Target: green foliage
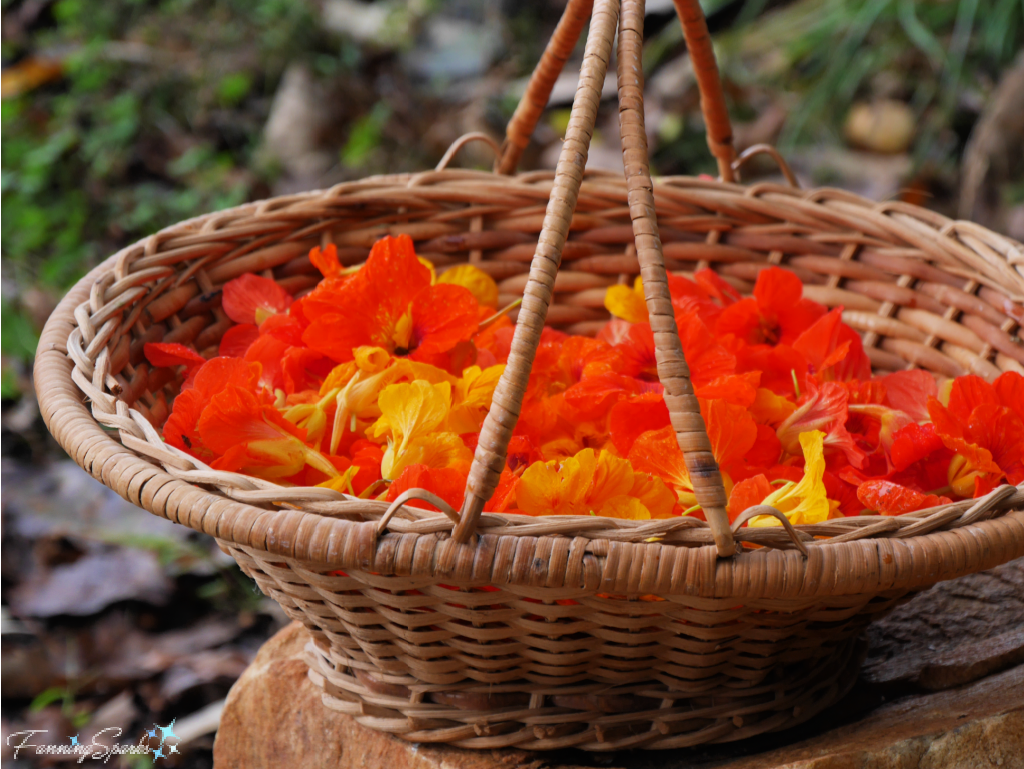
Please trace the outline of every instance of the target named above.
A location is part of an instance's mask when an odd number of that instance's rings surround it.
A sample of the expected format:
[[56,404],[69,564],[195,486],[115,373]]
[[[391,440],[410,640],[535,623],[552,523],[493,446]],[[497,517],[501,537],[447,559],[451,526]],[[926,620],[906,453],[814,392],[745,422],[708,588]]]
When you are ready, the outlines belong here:
[[38,336],[30,321],[23,312],[13,306],[10,302],[4,301],[0,307],[0,338],[2,338],[2,348],[5,353],[23,359],[27,359],[33,354],[38,343]]
[[[960,0],[956,2],[917,3],[912,0],[801,0],[755,19],[753,13],[741,13],[738,26],[716,39],[729,78],[741,84],[762,86],[776,93],[791,93],[793,106],[778,144],[784,149],[837,133],[853,100],[873,97],[883,79],[889,94],[908,102],[918,118],[918,133],[913,152],[918,163],[955,164],[960,137],[950,135],[964,93],[984,93],[1024,45],[1024,5],[1018,0]],[[747,0],[746,6],[764,7],[764,0]]]
[[354,123],[348,140],[341,151],[341,160],[345,166],[359,166],[364,164],[368,155],[380,145],[382,132],[391,114],[391,108],[384,102],[378,102],[369,112]]
[[18,398],[21,394],[21,390],[16,372],[5,364],[0,369],[0,397],[4,400],[12,400]]
[[[63,78],[2,102],[2,230],[0,234],[5,288],[41,285],[56,293],[68,287],[98,261],[127,244],[176,221],[244,202],[266,189],[273,169],[257,167],[254,155],[274,90],[287,63],[306,60],[322,69],[339,60],[337,44],[319,31],[312,4],[287,0],[160,0],[152,3],[141,0],[60,0],[52,5],[52,19],[19,43],[4,42],[5,63],[18,55],[50,50],[63,52]],[[31,325],[15,305],[3,307],[3,353],[28,360],[34,349]]]
[[86,725],[90,719],[90,715],[87,709],[75,705],[76,686],[69,685],[62,687],[51,687],[43,691],[33,699],[29,706],[29,712],[38,712],[51,705],[60,702],[62,713],[69,721],[74,728],[80,728]]

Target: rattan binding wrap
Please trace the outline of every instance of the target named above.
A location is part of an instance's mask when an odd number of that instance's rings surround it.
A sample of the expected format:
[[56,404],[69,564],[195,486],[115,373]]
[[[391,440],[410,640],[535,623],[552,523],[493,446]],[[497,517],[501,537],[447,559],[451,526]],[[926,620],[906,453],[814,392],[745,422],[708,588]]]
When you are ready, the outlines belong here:
[[[1024,246],[974,225],[901,203],[877,204],[841,191],[671,178],[650,186],[635,68],[641,4],[627,0],[622,9],[619,70],[628,181],[606,173],[583,173],[583,164],[566,152],[558,170],[509,176],[452,170],[375,178],[235,208],[175,225],[117,253],[85,277],[55,310],[41,338],[34,374],[41,410],[52,433],[79,464],[122,496],[156,514],[216,537],[260,587],[312,632],[311,676],[323,686],[325,705],[407,739],[485,748],[668,748],[737,739],[799,723],[842,696],[855,676],[856,636],[873,617],[922,587],[1024,555],[1024,488],[1001,487],[987,497],[905,516],[844,518],[808,526],[721,530],[688,518],[642,522],[571,516],[541,518],[446,510],[441,513],[348,498],[326,489],[292,488],[212,469],[164,444],[157,431],[180,384],[171,371],[149,369],[142,350],[145,341],[182,341],[210,357],[230,322],[220,309],[219,286],[246,271],[271,274],[292,293],[308,290],[319,280],[306,255],[311,246],[333,241],[344,264],[359,264],[379,236],[406,232],[439,268],[470,261],[496,278],[506,299],[524,294],[532,264],[551,306],[523,309],[575,333],[595,332],[607,317],[602,305],[606,287],[644,270],[645,284],[655,288],[660,265],[684,273],[709,265],[747,294],[760,268],[778,264],[802,278],[806,295],[830,307],[842,305],[880,373],[916,366],[946,376],[1024,371],[1020,329],[1024,314]],[[512,123],[498,168],[510,172],[590,9],[588,1],[573,0]],[[699,75],[713,150],[727,179],[735,164],[717,82],[697,3],[680,2]],[[591,36],[574,132],[586,147],[597,103],[592,92],[619,18],[617,0],[598,1]],[[536,265],[549,246],[557,272]],[[565,190],[576,199],[565,214]]]

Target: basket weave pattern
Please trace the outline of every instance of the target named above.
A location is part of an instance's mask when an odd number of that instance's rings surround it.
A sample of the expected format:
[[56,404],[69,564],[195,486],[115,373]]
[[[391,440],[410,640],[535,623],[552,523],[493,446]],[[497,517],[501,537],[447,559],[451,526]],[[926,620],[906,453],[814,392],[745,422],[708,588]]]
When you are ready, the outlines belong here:
[[[172,370],[149,368],[142,353],[145,342],[181,342],[210,357],[231,323],[220,308],[220,286],[247,271],[271,275],[292,294],[311,289],[320,279],[306,256],[311,246],[334,242],[343,265],[360,264],[378,237],[406,233],[439,269],[469,261],[496,278],[504,301],[536,290],[538,254],[557,245],[546,322],[575,333],[594,333],[608,318],[602,304],[607,286],[666,269],[685,274],[709,266],[747,295],[764,267],[778,264],[801,277],[807,297],[844,310],[843,320],[860,331],[877,373],[917,367],[947,376],[1024,371],[1024,245],[978,227],[901,203],[876,204],[845,192],[670,177],[651,186],[643,145],[626,162],[629,178],[575,170],[570,158],[556,171],[507,176],[452,170],[375,178],[235,208],[172,226],[109,258],[71,290],[46,326],[37,355],[36,380],[42,414],[54,435],[78,463],[126,498],[151,512],[214,536],[261,588],[312,632],[311,675],[324,689],[324,704],[408,739],[480,747],[666,748],[737,739],[801,722],[837,699],[850,687],[858,652],[854,638],[873,617],[924,586],[1024,555],[1024,488],[1001,487],[987,497],[897,517],[863,516],[801,526],[723,529],[692,519],[629,521],[589,517],[435,512],[346,497],[329,489],[291,488],[211,468],[163,443],[158,430],[181,383]],[[555,41],[571,49],[590,5],[572,0]],[[574,189],[575,203],[553,228],[551,190]],[[726,125],[712,143],[726,179],[733,173]],[[612,0],[601,0],[590,29],[615,30]],[[509,128],[510,147],[520,149],[533,124],[528,116]],[[643,7],[626,1],[620,51],[628,51],[628,23]],[[588,55],[600,57],[605,40],[588,41]],[[740,546],[738,555],[724,559],[723,541]],[[554,80],[560,64],[534,76]]]

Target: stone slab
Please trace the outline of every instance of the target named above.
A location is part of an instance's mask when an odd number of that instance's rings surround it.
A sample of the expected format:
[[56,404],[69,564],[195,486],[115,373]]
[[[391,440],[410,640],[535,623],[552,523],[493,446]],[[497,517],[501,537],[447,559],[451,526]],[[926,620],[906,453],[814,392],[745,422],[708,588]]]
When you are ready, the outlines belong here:
[[621,753],[609,756],[568,751],[552,755],[512,750],[473,751],[443,746],[417,745],[368,729],[322,705],[319,690],[309,681],[302,655],[308,638],[301,626],[294,622],[271,639],[232,689],[224,709],[214,751],[215,769],[266,769],[295,766],[353,769],[372,766],[399,769],[572,769],[580,767],[607,767],[615,769],[714,767],[722,769],[890,769],[937,769],[941,767],[1024,767],[1024,666],[1018,666],[960,688],[938,693],[906,697],[876,709],[866,718],[790,745],[743,757],[736,754],[764,744],[764,738],[737,745],[713,746],[691,751]]
[[650,769],[920,769],[997,767],[1024,769],[1024,558],[995,569],[942,584],[923,592],[869,628],[869,654],[858,685],[841,703],[796,729],[739,742],[674,751],[639,751],[597,755],[575,750],[547,754],[514,750],[474,751],[444,746],[414,744],[362,727],[352,719],[322,706],[319,689],[309,680],[302,653],[309,638],[296,622],[268,641],[228,695],[214,750],[215,769],[256,769],[297,766],[351,769],[367,767],[393,769]]

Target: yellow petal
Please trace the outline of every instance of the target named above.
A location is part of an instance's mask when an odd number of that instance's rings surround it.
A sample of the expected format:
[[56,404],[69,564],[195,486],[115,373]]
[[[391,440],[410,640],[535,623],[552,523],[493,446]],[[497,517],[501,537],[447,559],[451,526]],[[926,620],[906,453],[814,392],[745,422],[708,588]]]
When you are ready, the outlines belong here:
[[415,464],[423,464],[430,468],[440,468],[464,466],[468,469],[469,464],[472,460],[472,453],[457,434],[449,432],[440,432],[421,435],[410,439],[403,449],[393,444],[385,451],[381,471],[384,478],[390,480],[396,479],[407,466]]
[[[829,519],[830,508],[823,480],[825,467],[824,452],[824,433],[820,431],[809,431],[800,434],[799,438],[805,461],[804,476],[797,484],[788,484],[777,490],[764,499],[762,504],[773,506],[786,515],[793,524],[818,523]],[[750,521],[750,526],[781,525],[777,520],[768,516],[759,516]]]
[[413,437],[436,431],[446,420],[450,406],[451,396],[451,386],[446,382],[435,384],[418,380],[413,382],[391,384],[379,394],[378,403],[382,416],[372,428],[373,435],[378,437],[390,432],[392,438],[406,443]]
[[345,386],[355,375],[358,370],[356,363],[352,361],[338,365],[329,373],[321,387],[319,393],[321,397],[326,395],[332,390]]
[[671,516],[677,500],[676,496],[667,486],[662,479],[645,473],[634,473],[633,485],[628,496],[638,499],[649,512],[649,518],[666,518]]
[[330,488],[336,491],[347,494],[354,495],[355,493],[352,485],[352,481],[360,469],[358,465],[353,465],[343,473],[318,484],[318,487]]
[[[609,498],[629,494],[634,485],[634,473],[631,465],[628,460],[614,455],[606,450],[601,450],[594,460],[594,470],[590,487],[586,492],[585,500],[591,511],[600,509]],[[594,456],[594,449],[586,449],[577,456],[588,454]]]
[[472,265],[464,264],[449,269],[439,276],[437,282],[459,285],[470,291],[481,306],[496,308],[498,303],[499,294],[497,285],[493,278],[478,268]]
[[558,504],[561,481],[560,475],[553,462],[546,463],[538,461],[529,466],[522,475],[516,489],[516,499],[519,510],[530,515],[545,515],[554,513]]
[[609,498],[600,509],[599,515],[606,517],[631,520],[646,520],[652,517],[650,512],[641,501],[631,496],[622,495]]
[[453,405],[449,416],[448,429],[456,433],[463,434],[479,431],[491,403],[494,390],[504,369],[504,365],[499,364],[482,371],[479,366],[471,366],[464,371],[461,379],[457,381],[453,395]]
[[368,374],[374,374],[384,370],[388,366],[391,361],[391,356],[387,351],[380,347],[370,346],[361,346],[353,349],[354,362],[360,370]]
[[749,411],[756,423],[776,427],[792,414],[797,406],[787,399],[777,395],[773,392],[765,388],[758,388],[756,395],[755,402],[750,406]]
[[649,318],[645,300],[641,289],[639,293],[627,286],[617,285],[609,287],[606,293],[604,304],[612,315],[632,323],[638,323],[647,322]]

